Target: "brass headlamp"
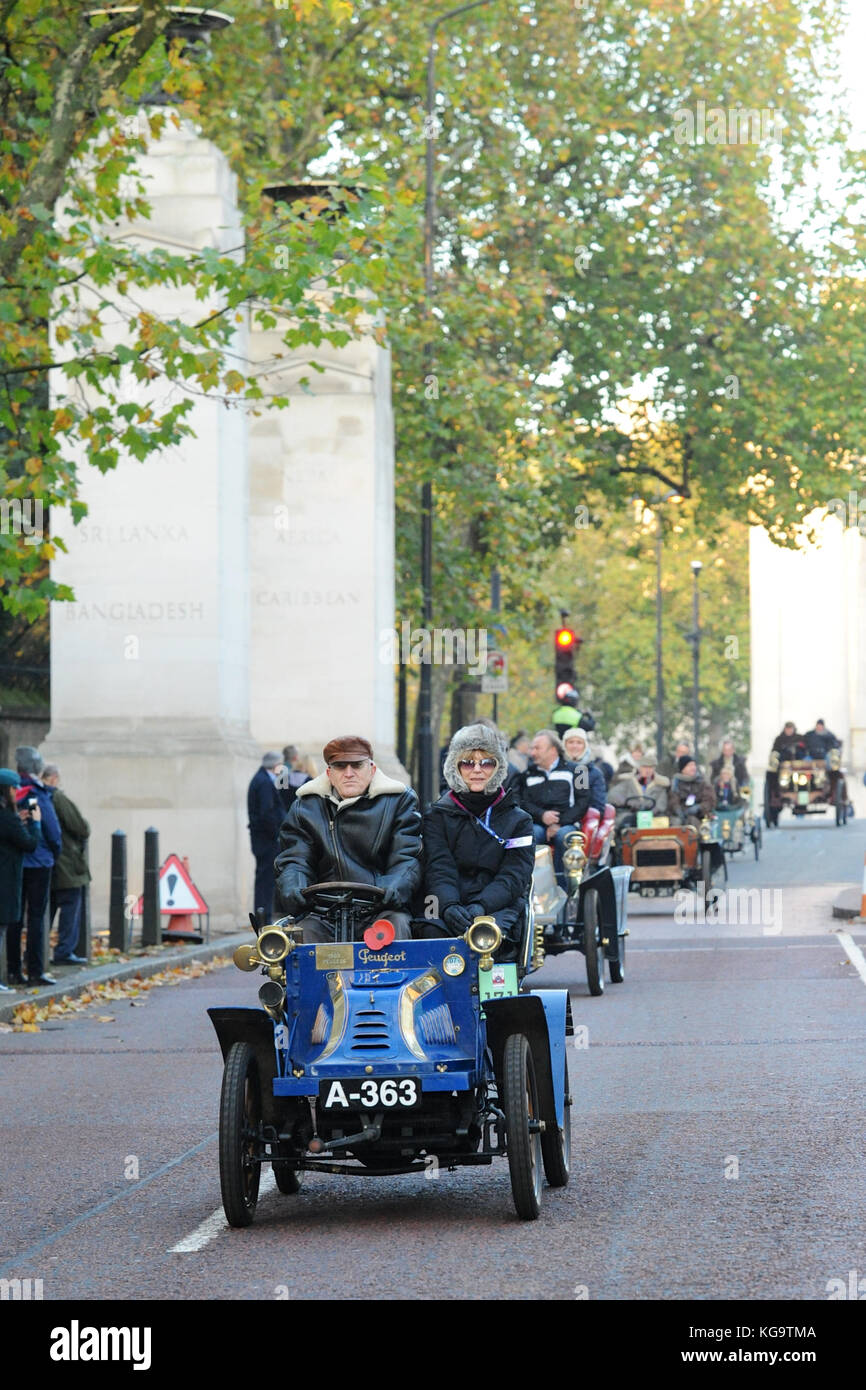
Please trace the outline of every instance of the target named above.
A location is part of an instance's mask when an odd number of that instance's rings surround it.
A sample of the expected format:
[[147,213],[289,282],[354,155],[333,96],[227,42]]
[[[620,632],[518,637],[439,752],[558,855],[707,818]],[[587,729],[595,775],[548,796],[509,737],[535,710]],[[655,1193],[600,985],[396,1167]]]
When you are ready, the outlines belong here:
[[492,956],[502,942],[502,932],[495,920],[492,916],[483,915],[476,917],[464,936],[467,945],[473,952],[480,955],[479,968],[483,970],[490,970],[492,966]]
[[587,863],[587,857],[585,851],[586,838],[582,831],[573,831],[564,838],[563,859],[563,866],[567,876],[577,884],[580,880]]
[[284,959],[294,947],[294,943],[282,928],[275,926],[269,926],[262,931],[258,938],[256,949],[258,954],[266,964],[276,964]]

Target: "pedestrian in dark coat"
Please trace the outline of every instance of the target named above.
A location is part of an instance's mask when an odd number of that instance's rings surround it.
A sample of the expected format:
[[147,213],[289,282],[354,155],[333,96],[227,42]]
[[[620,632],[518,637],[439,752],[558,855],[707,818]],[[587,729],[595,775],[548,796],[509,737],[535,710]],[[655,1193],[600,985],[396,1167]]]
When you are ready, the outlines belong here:
[[297,748],[293,745],[287,745],[283,750],[283,766],[277,777],[277,787],[280,793],[284,814],[288,813],[294,801],[298,788],[312,779],[311,775],[303,769]]
[[280,755],[275,752],[265,752],[261,765],[249,784],[247,799],[249,828],[252,852],[256,861],[254,892],[254,909],[257,917],[261,912],[268,923],[272,920],[274,892],[274,863],[279,847],[279,831],[286,814],[279,785],[284,768]]
[[509,768],[507,752],[494,731],[477,722],[460,729],[453,736],[445,762],[445,776],[449,789],[425,814],[423,824],[425,891],[435,912],[435,921],[447,936],[462,935],[478,915],[493,915],[505,938],[498,957],[515,956],[521,937],[534,865],[535,849],[531,816],[516,804],[513,793],[503,787]]
[[41,776],[44,783],[53,790],[53,806],[61,828],[62,840],[61,853],[54,867],[51,889],[50,916],[51,922],[59,909],[58,938],[53,960],[53,965],[82,965],[87,963],[87,957],[78,954],[78,948],[85,889],[91,878],[87,857],[87,844],[90,834],[90,826],[73,801],[59,788],[60,772],[55,765],[46,765]]
[[383,889],[382,909],[375,914],[392,922],[397,940],[410,938],[410,909],[421,878],[421,816],[415,791],[388,777],[374,764],[371,744],[362,736],[346,735],[330,740],[323,750],[326,772],[297,789],[296,799],[279,832],[279,852],[275,865],[277,902],[281,909],[302,921],[305,942],[334,940],[333,926],[309,912],[302,891],[314,883],[337,880],[375,884]]
[[35,849],[24,855],[22,877],[22,912],[18,922],[11,926],[7,934],[7,951],[10,979],[14,983],[23,983],[21,952],[21,934],[26,928],[27,974],[28,982],[34,985],[57,983],[55,978],[46,973],[43,943],[53,868],[62,850],[62,832],[53,807],[53,790],[42,782],[43,759],[35,747],[23,746],[16,749],[16,763],[21,782],[19,792],[26,789],[29,799],[36,797],[41,815],[41,836]]
[[[7,929],[20,921],[22,906],[22,880],[24,855],[35,850],[41,838],[40,809],[19,811],[14,792],[21,784],[19,773],[3,767],[0,771],[0,958],[5,970]],[[8,986],[0,981],[0,990],[8,993]]]

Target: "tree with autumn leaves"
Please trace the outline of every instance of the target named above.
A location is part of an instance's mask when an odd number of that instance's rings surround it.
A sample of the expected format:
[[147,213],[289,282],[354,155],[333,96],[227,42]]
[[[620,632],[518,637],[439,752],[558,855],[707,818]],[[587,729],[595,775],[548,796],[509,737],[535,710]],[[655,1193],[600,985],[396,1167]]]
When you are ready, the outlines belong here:
[[[106,293],[131,276],[197,276],[232,304],[269,293],[297,304],[344,232],[331,220],[296,209],[291,255],[275,283],[258,197],[261,185],[323,176],[365,192],[367,229],[382,258],[355,257],[335,332],[353,332],[352,293],[363,285],[383,305],[393,357],[397,443],[399,616],[419,620],[419,488],[429,478],[435,494],[436,623],[444,627],[486,625],[491,570],[499,570],[509,640],[545,643],[555,612],[549,574],[572,560],[574,509],[597,497],[616,516],[632,497],[672,487],[693,503],[697,532],[757,521],[787,542],[810,509],[856,484],[863,416],[852,396],[866,350],[860,289],[864,268],[861,153],[847,151],[844,115],[833,99],[834,51],[845,16],[818,0],[783,0],[756,8],[731,0],[528,0],[516,8],[494,0],[439,31],[435,137],[437,197],[436,308],[431,322],[422,312],[423,78],[430,11],[404,1],[296,8],[259,0],[225,0],[235,26],[197,65],[172,48],[170,77],[188,112],[230,157],[248,197],[248,251],[243,265],[139,264],[95,234],[113,216],[139,144],[122,123],[164,68],[163,5],[144,5],[137,39],[93,49],[104,68],[82,85],[66,183],[88,149],[109,147],[96,187],[77,180],[76,243],[60,244],[47,193],[28,206],[32,227],[0,293],[0,422],[15,440],[18,487],[42,486],[51,505],[74,505],[75,477],[63,448],[81,422],[56,420],[40,397],[46,375],[21,333],[38,338],[74,258]],[[3,155],[13,179],[0,230],[8,238],[39,160],[49,161],[53,112],[81,26],[63,25],[71,6],[0,0],[4,29],[19,24],[3,77]],[[251,383],[225,376],[226,320],[195,328],[201,339],[132,340],[136,374],[156,369],[246,397]],[[103,418],[86,422],[93,462],[109,468],[119,448],[147,453],[183,432],[183,413],[157,420],[124,419],[109,396]],[[724,111],[776,112],[766,140],[681,139],[699,102]],[[17,576],[17,601],[39,605],[52,591],[29,581],[45,555],[24,556],[4,538],[3,554]],[[84,337],[66,345],[68,364],[103,381],[113,368],[85,320]],[[839,198],[829,209],[813,174],[830,160],[838,170]],[[438,709],[444,707],[448,669],[438,672]],[[107,78],[104,63],[130,63]]]

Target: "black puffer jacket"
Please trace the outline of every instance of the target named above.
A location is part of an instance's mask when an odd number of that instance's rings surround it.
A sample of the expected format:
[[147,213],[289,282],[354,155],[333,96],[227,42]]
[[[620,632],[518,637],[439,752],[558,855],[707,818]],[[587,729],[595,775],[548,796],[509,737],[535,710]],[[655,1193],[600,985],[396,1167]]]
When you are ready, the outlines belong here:
[[306,906],[300,890],[314,883],[332,880],[374,883],[386,890],[382,906],[406,912],[421,880],[421,817],[416,794],[401,783],[389,779],[377,768],[364,796],[334,801],[326,773],[298,788],[296,798],[279,831],[280,851],[275,861],[276,898],[283,911],[298,916]]
[[450,793],[441,797],[424,816],[425,892],[437,898],[437,914],[439,918],[450,906],[480,904],[485,913],[493,914],[523,902],[529,888],[535,860],[531,817],[515,803],[513,792],[507,791],[491,810],[490,827],[502,841],[516,840],[522,842],[508,849],[482,827],[477,818],[453,800]]
[[576,765],[561,757],[549,772],[533,764],[521,776],[519,795],[520,804],[530,815],[534,823],[543,825],[542,814],[550,810],[559,811],[559,826],[571,825],[582,820],[591,803],[590,788],[578,785],[587,779],[583,775],[575,786]]

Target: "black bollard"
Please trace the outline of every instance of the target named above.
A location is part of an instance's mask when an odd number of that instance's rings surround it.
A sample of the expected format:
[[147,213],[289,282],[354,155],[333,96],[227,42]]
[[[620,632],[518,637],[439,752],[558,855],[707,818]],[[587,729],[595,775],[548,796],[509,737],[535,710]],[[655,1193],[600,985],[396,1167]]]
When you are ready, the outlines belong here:
[[[109,922],[109,948],[124,951],[129,949],[128,923],[125,914],[127,887],[127,875],[126,834],[121,829],[113,833],[111,839],[111,864]],[[88,958],[90,954],[90,942],[86,942]]]
[[154,828],[149,828],[145,832],[143,905],[142,928],[142,946],[159,945],[161,940],[160,919],[158,831]]

